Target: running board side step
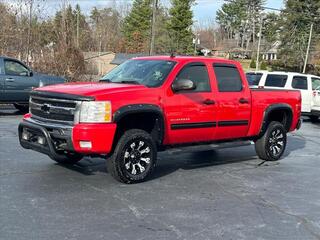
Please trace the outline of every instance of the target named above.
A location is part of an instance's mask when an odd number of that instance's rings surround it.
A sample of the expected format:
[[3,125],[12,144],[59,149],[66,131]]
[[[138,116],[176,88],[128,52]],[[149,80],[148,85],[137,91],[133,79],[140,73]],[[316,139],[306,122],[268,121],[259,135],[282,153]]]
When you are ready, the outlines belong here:
[[169,146],[164,150],[168,153],[171,154],[183,152],[202,151],[206,150],[215,149],[231,148],[238,147],[254,145],[254,142],[252,141],[247,140],[245,141],[238,141],[228,142],[216,143],[196,145],[180,146]]

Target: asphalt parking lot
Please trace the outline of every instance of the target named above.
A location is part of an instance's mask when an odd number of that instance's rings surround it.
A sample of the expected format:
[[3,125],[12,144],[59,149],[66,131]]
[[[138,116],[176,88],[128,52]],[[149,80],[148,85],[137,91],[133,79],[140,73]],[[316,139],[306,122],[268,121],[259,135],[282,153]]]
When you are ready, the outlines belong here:
[[55,163],[46,156],[32,151],[22,149],[18,143],[17,128],[21,115],[10,107],[1,107],[0,115],[0,239],[111,239],[238,239],[291,239],[320,239],[320,123],[304,122],[302,129],[289,135],[287,149],[284,157],[279,162],[263,162],[257,158],[253,146],[228,149],[159,154],[158,166],[152,179],[144,183],[133,185],[127,185],[116,182],[105,170],[105,160],[88,158],[73,166],[67,167]]

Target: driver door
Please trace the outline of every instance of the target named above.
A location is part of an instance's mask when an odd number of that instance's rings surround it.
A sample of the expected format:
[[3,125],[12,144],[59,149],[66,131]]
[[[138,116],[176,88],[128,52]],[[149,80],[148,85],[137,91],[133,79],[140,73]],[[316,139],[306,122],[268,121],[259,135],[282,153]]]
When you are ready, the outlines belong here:
[[173,92],[172,87],[168,89],[164,107],[168,129],[167,128],[168,144],[181,144],[185,143],[208,142],[213,140],[216,127],[216,106],[212,90],[208,67],[204,62],[193,62],[185,65],[176,76],[172,84],[180,79],[187,79],[193,81],[197,88],[193,89]]
[[8,59],[4,59],[4,89],[5,99],[10,101],[23,102],[28,102],[30,92],[34,87],[38,87],[39,83],[35,78],[31,76],[31,72],[26,66],[19,62],[14,60]]

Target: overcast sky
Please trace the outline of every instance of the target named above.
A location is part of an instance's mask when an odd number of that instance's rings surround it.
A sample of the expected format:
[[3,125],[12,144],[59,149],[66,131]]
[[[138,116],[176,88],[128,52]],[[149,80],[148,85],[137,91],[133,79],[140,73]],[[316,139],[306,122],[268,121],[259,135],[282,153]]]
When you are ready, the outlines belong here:
[[[86,15],[88,15],[93,7],[101,8],[108,7],[115,5],[121,6],[128,4],[132,2],[132,0],[35,0],[35,2],[44,2],[47,6],[42,14],[47,15],[54,15],[55,11],[61,7],[63,1],[67,2],[74,6],[74,5],[79,4],[81,8]],[[200,22],[213,21],[216,15],[216,12],[221,6],[224,2],[223,0],[196,0],[197,4],[193,7],[194,11],[194,19]],[[267,0],[265,6],[275,8],[283,8],[283,0]],[[0,0],[5,2],[14,4],[23,0]],[[171,0],[159,0],[160,3],[166,3]]]

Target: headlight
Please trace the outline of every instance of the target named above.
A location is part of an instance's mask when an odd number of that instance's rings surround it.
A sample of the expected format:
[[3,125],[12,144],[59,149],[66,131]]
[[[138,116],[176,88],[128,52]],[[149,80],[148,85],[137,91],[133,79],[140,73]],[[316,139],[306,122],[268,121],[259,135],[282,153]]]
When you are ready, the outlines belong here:
[[85,101],[80,104],[79,121],[81,123],[107,123],[111,122],[112,118],[112,113],[111,102],[109,101],[89,101],[87,102]]

